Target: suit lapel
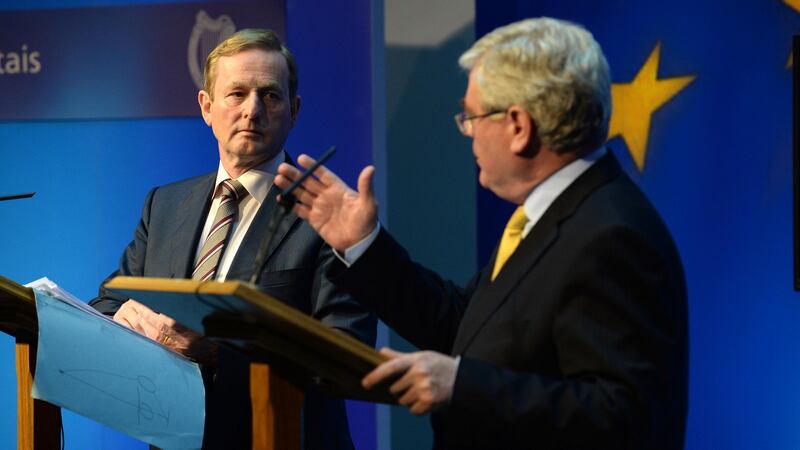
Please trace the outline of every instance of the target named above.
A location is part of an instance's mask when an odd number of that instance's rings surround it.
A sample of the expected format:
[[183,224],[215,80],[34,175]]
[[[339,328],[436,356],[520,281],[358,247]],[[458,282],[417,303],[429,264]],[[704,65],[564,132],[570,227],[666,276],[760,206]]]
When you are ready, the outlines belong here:
[[557,228],[551,227],[546,230],[543,226],[538,235],[533,234],[540,228],[538,223],[509,259],[496,279],[492,282],[490,278],[494,260],[483,270],[482,280],[473,294],[461,322],[453,347],[453,354],[461,354],[470,344],[478,332],[491,317],[496,310],[508,299],[509,295],[526,274],[536,263],[555,240],[557,235]]
[[212,173],[203,178],[190,189],[188,194],[182,202],[176,207],[175,216],[181,218],[173,234],[170,247],[171,263],[170,270],[173,278],[189,278],[194,264],[197,242],[209,210],[211,197],[217,173]]
[[[280,189],[273,185],[270,189],[264,202],[259,208],[233,260],[226,279],[249,279],[253,272],[256,255],[264,239],[269,239],[266,235],[271,215],[278,212],[278,207],[276,198]],[[269,261],[275,250],[283,240],[298,218],[294,213],[290,212],[281,221],[276,228],[274,237],[268,249],[265,264]]]
[[489,281],[496,254],[484,270],[477,288],[473,294],[461,322],[454,344],[452,353],[456,355],[464,352],[474,339],[478,332],[486,323],[497,309],[507,301],[514,289],[535,266],[551,245],[559,238],[559,226],[571,216],[584,199],[599,187],[620,175],[620,167],[609,149],[608,153],[579,177],[554,201],[511,256],[494,282]]

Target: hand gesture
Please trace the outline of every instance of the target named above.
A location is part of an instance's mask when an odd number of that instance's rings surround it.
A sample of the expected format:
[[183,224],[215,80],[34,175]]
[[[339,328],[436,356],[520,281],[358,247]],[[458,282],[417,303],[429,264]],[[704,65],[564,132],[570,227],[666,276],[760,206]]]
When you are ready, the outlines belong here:
[[[377,226],[377,206],[372,186],[374,166],[368,166],[362,170],[358,180],[358,192],[351,189],[335,174],[321,165],[310,178],[295,190],[294,194],[298,201],[294,207],[294,212],[309,223],[330,246],[341,253],[367,236]],[[284,163],[279,166],[278,173],[274,181],[276,185],[284,189],[301,176],[301,172],[291,165]],[[300,155],[298,162],[303,168],[308,168],[316,162],[306,155]]]

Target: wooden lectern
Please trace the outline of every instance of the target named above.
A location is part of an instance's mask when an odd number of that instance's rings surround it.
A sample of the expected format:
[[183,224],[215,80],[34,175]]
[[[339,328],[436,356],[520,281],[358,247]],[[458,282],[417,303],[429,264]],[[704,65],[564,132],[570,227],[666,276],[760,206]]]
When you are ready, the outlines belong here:
[[8,279],[0,276],[0,330],[14,337],[16,341],[16,365],[18,409],[17,446],[19,450],[51,450],[60,449],[61,416],[59,407],[31,398],[31,390],[36,360],[36,345],[38,329],[35,300],[32,290]]
[[196,331],[244,353],[260,363],[251,364],[251,402],[253,410],[253,449],[300,450],[300,414],[304,389],[315,389],[339,397],[389,403],[396,402],[384,386],[366,392],[359,381],[376,366],[388,359],[372,348],[349,336],[333,329],[260,291],[248,283],[239,281],[203,282],[192,280],[133,277],[117,277],[105,284],[106,289],[138,301]]
[[[360,385],[361,378],[386,359],[372,348],[345,334],[337,331],[261,292],[245,282],[204,282],[185,280],[132,277],[117,277],[105,285],[107,289],[137,300],[155,310],[170,316],[190,328],[248,355],[255,361],[250,367],[250,389],[253,421],[252,432],[252,449],[257,450],[299,450],[301,445],[301,412],[304,389],[315,389],[340,397],[390,403],[395,401],[384,386],[367,392]],[[35,355],[38,330],[35,300],[32,290],[0,276],[0,330],[16,337],[18,396],[18,450],[54,450],[60,447],[61,416],[59,408],[46,402],[32,399],[30,395],[36,359]]]

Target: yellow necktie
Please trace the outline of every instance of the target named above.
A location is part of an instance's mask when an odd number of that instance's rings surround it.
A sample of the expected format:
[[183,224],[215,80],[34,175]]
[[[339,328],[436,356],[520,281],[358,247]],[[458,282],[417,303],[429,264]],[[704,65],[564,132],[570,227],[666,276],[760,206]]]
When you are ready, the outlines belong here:
[[523,228],[528,221],[523,206],[519,206],[514,212],[510,218],[504,230],[500,243],[492,274],[491,280],[494,281],[497,276],[506,262],[514,252],[521,241]]

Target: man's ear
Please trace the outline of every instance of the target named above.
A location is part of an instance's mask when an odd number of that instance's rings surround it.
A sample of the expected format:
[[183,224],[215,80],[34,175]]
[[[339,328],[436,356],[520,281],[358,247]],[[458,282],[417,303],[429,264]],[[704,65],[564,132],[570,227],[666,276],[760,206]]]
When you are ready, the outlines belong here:
[[290,101],[291,115],[291,125],[292,129],[295,126],[297,118],[301,105],[301,97],[298,95],[296,95],[293,100]]
[[522,154],[528,151],[536,137],[536,125],[533,120],[528,111],[518,105],[513,105],[507,109],[507,114],[510,120],[509,131],[511,134],[510,149],[516,154]]
[[211,108],[213,103],[209,94],[206,91],[202,90],[198,94],[198,101],[204,121],[209,126],[211,126]]

